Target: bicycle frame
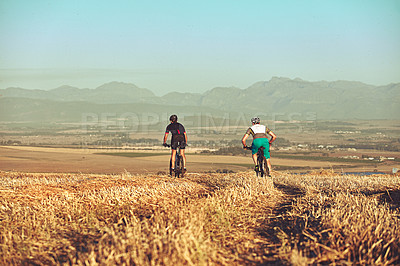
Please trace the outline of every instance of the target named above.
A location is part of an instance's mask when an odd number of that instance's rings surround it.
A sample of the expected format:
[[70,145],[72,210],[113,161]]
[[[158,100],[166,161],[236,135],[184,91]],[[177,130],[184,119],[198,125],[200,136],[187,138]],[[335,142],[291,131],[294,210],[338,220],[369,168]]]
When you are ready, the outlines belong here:
[[[257,165],[256,169],[256,173],[257,177],[259,174],[262,178],[265,174],[265,176],[269,176],[270,175],[268,166],[267,161],[264,155],[264,151],[265,147],[260,147],[257,152],[257,156],[256,165]],[[249,150],[251,150],[251,147],[246,147],[248,146],[244,147]]]
[[[180,147],[178,146],[176,151],[174,169],[174,173],[175,177],[182,177],[184,176],[184,172],[183,170],[184,166],[183,163],[183,159],[180,153]],[[171,176],[173,175],[172,166],[172,161],[170,158],[170,162],[169,171]],[[170,145],[167,145],[167,147],[170,147]]]
[[257,159],[258,171],[257,176],[260,172],[261,177],[265,176],[263,175],[269,176],[269,169],[267,163],[267,161],[264,155],[264,147],[260,147],[257,152]]

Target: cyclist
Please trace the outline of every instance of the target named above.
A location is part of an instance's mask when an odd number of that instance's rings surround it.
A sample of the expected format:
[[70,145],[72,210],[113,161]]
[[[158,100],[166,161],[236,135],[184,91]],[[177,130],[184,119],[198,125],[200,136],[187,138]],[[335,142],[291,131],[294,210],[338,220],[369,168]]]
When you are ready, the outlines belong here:
[[186,166],[185,147],[187,143],[187,135],[185,129],[183,125],[177,122],[178,118],[177,115],[171,115],[169,121],[170,119],[170,123],[166,128],[165,134],[163,140],[163,146],[167,146],[166,142],[168,137],[168,135],[171,131],[172,136],[171,141],[171,154],[172,170],[174,170],[176,154],[178,145],[180,148],[180,152],[183,159],[184,167],[184,172],[186,172]]
[[[247,147],[246,146],[246,142],[247,138],[251,135],[253,136],[253,142],[251,147],[252,151],[252,157],[255,164],[255,169],[257,172],[257,152],[260,147],[265,147],[264,151],[264,155],[267,161],[267,165],[270,173],[271,173],[270,152],[269,153],[270,148],[270,144],[276,139],[276,135],[266,126],[260,124],[260,118],[255,117],[251,119],[252,125],[246,132],[242,139],[243,148]],[[271,140],[269,140],[267,134],[271,136]]]

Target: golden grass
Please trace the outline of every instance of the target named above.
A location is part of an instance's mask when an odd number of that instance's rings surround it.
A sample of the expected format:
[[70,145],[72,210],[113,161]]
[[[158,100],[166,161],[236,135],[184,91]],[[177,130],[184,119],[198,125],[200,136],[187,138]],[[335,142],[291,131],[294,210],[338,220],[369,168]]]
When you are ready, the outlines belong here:
[[280,250],[283,257],[294,264],[317,264],[324,263],[377,265],[389,265],[395,263],[400,263],[400,214],[399,210],[400,198],[400,178],[382,175],[370,176],[344,176],[336,175],[331,172],[322,175],[314,174],[301,176],[283,175],[279,178],[278,183],[287,188],[295,188],[303,195],[294,200],[291,208],[282,219],[292,230],[283,230]]
[[303,175],[277,174],[273,179],[257,178],[250,172],[230,174],[189,174],[183,180],[157,175],[132,175],[127,172],[118,175],[56,174],[0,173],[0,264],[27,264],[50,265],[58,264],[91,265],[95,264],[156,265],[217,265],[279,263],[299,265],[324,263],[351,264],[388,264],[399,263],[399,210],[396,202],[400,186],[399,177],[381,176],[361,177],[336,175],[332,173]]
[[0,255],[2,264],[57,264],[61,263],[76,264],[136,264],[143,265],[166,264],[229,264],[247,259],[254,261],[262,261],[259,257],[250,255],[249,250],[258,248],[265,240],[257,237],[258,220],[268,207],[273,208],[274,199],[268,206],[263,204],[266,198],[272,199],[275,191],[270,180],[252,178],[247,175],[222,176],[218,175],[197,176],[187,179],[172,179],[167,177],[149,176],[132,176],[127,173],[117,176],[61,175],[40,175],[17,173],[7,174],[3,173],[0,182],[1,244]]

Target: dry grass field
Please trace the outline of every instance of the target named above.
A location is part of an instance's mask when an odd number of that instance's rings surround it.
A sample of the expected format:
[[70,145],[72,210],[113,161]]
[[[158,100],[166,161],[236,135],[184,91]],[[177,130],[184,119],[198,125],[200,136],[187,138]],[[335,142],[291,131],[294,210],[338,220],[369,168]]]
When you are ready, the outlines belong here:
[[366,176],[343,176],[328,172],[317,172],[305,175],[294,175],[286,173],[275,173],[273,179],[257,178],[252,171],[228,174],[188,174],[185,178],[177,179],[163,175],[147,174],[136,175],[126,172],[116,175],[70,174],[35,174],[2,171],[0,175],[0,264],[45,265],[68,264],[81,265],[254,265],[274,263],[288,265],[325,264],[348,264],[387,265],[400,263],[400,177],[386,175]]

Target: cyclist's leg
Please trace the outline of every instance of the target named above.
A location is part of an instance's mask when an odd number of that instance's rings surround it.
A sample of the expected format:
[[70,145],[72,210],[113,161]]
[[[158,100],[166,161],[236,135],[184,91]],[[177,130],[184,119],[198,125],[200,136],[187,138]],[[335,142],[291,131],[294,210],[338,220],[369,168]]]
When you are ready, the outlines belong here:
[[255,165],[257,165],[257,155],[258,149],[260,146],[259,147],[258,142],[256,138],[254,141],[253,139],[253,142],[251,146],[252,154],[252,158]]
[[257,153],[253,154],[252,153],[252,158],[255,165],[257,164]]
[[270,158],[270,154],[269,149],[270,151],[270,146],[268,138],[263,138],[262,141],[261,147],[262,145],[264,148],[264,155],[266,159],[269,159]]
[[180,153],[182,157],[183,161],[183,166],[185,170],[186,168],[186,161],[185,150],[186,144],[185,140],[183,136],[181,136],[180,139],[179,143],[180,149]]
[[271,175],[272,166],[271,165],[270,159],[269,158],[265,161],[267,161],[267,164],[269,175]]
[[257,177],[259,173],[258,153],[258,150],[260,146],[260,143],[258,139],[254,139],[251,147],[252,153],[252,157],[255,167],[254,165],[254,170],[256,171]]
[[171,141],[171,156],[172,168],[174,168],[175,170],[176,155],[178,144],[178,140],[176,136],[172,136]]
[[184,157],[184,152],[181,152],[184,150],[181,150],[180,153],[181,154],[180,159],[180,167],[181,177],[183,177],[186,172],[185,162]]
[[171,149],[171,164],[173,169],[175,168],[176,154],[176,149]]
[[270,150],[270,145],[268,139],[265,139],[264,143],[263,144],[264,148],[265,147],[264,151],[264,155],[266,159],[268,169],[266,169],[264,170],[268,170],[268,175],[272,174],[271,173],[272,168],[271,166],[270,157],[270,153],[269,148]]
[[182,149],[181,147],[180,153],[182,157],[183,161],[183,165],[185,169],[186,167],[186,160],[185,153],[185,149]]

